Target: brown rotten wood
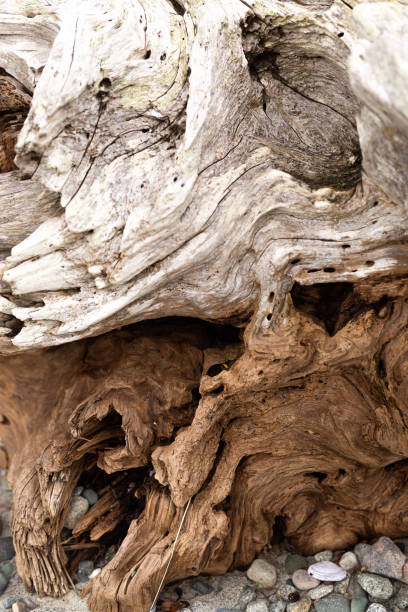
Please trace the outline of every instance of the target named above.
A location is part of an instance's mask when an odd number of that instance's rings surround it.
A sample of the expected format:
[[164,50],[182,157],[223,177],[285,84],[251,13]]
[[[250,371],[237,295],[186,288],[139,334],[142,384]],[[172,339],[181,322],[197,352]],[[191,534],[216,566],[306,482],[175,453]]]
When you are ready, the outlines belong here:
[[[7,461],[14,494],[13,531],[19,572],[28,587],[41,594],[61,595],[69,588],[76,566],[95,540],[98,553],[111,558],[93,584],[88,606],[95,612],[148,612],[170,559],[166,582],[203,572],[215,574],[246,566],[271,538],[286,535],[303,553],[352,545],[360,538],[407,535],[408,416],[407,411],[408,248],[406,157],[408,140],[406,31],[408,8],[397,2],[236,0],[111,2],[94,0],[78,3],[6,0],[0,18],[0,380],[2,463]],[[92,484],[101,498],[61,544],[61,531],[76,484]],[[188,511],[171,559],[179,525],[189,502]]]

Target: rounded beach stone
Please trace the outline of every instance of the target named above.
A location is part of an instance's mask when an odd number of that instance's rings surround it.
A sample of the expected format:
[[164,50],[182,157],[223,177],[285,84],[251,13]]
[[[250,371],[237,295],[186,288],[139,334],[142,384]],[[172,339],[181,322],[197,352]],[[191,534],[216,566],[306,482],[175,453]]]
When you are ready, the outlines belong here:
[[194,590],[203,595],[209,594],[210,593],[214,590],[212,586],[207,583],[202,581],[203,580],[197,580],[193,582],[192,581],[191,586]]
[[92,489],[88,488],[83,491],[82,496],[83,497],[88,501],[90,506],[94,505],[98,500],[98,494]]
[[353,598],[351,601],[351,612],[365,612],[368,604],[368,600],[367,597],[363,596],[364,597]]
[[14,603],[17,601],[16,598],[12,597],[6,597],[1,600],[1,603],[4,609],[7,610],[11,609]]
[[89,508],[89,502],[84,498],[80,496],[74,496],[72,499],[65,519],[64,526],[69,529],[74,529],[75,526],[84,515],[85,515]]
[[322,561],[331,561],[333,556],[333,554],[331,550],[324,550],[319,552],[314,555],[314,558],[317,562]]
[[286,608],[286,612],[308,612],[311,606],[311,599],[308,597],[302,597],[299,601],[291,603],[288,604]]
[[387,612],[387,609],[381,604],[377,603],[373,603],[368,607],[366,612]]
[[315,600],[320,599],[328,595],[333,592],[333,585],[330,585],[322,584],[312,589],[308,592],[308,594],[312,600]]
[[269,612],[268,605],[266,601],[264,600],[258,600],[249,603],[246,608],[246,612]]
[[272,587],[275,585],[277,578],[277,572],[275,567],[263,559],[255,559],[247,571],[247,575],[249,579],[264,587]]
[[363,589],[370,595],[376,599],[387,600],[392,596],[393,592],[393,587],[391,582],[388,578],[381,576],[373,574],[367,573],[363,573],[358,576],[358,582]]
[[5,537],[0,537],[0,562],[7,561],[13,558],[15,554],[15,551],[12,537],[7,536]]
[[307,571],[303,569],[299,569],[294,572],[292,577],[292,581],[295,587],[300,590],[307,590],[312,589],[320,584],[320,581],[310,575],[309,575]]
[[297,593],[296,589],[294,586],[287,584],[283,584],[278,590],[278,596],[281,600],[288,601],[291,595],[295,593]]
[[344,570],[349,571],[350,571],[357,567],[359,564],[358,560],[356,556],[352,551],[347,551],[349,552],[344,553],[341,558],[339,562],[339,564]]
[[308,569],[308,573],[315,578],[322,581],[341,581],[345,579],[348,573],[342,568],[336,564],[330,561],[322,561],[311,565]]
[[369,549],[362,553],[362,564],[369,572],[392,578],[401,579],[403,576],[403,568],[406,558],[404,554],[400,549],[390,538],[383,536],[378,539]]
[[314,602],[314,605],[316,612],[350,612],[350,603],[348,599],[341,595],[337,594],[332,594],[320,600]]
[[8,584],[8,578],[1,573],[0,574],[0,594],[3,593],[6,588]]
[[286,573],[290,575],[294,573],[297,569],[307,569],[309,564],[306,558],[301,555],[295,554],[289,554],[285,561],[285,569]]

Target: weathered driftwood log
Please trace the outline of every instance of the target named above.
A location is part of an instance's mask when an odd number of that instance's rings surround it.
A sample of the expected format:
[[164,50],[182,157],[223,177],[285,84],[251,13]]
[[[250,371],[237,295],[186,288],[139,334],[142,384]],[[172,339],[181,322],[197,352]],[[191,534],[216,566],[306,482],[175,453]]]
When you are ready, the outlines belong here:
[[408,51],[404,35],[408,22],[408,7],[396,2],[237,0],[127,0],[109,1],[5,0],[0,18],[0,235],[1,273],[1,437],[15,494],[13,528],[19,573],[38,593],[62,594],[69,587],[70,567],[60,533],[75,484],[91,477],[100,483],[101,500],[74,529],[72,543],[102,542],[110,533],[125,539],[93,584],[89,607],[95,611],[148,612],[168,562],[185,507],[190,504],[165,582],[202,572],[217,573],[247,565],[274,534],[286,535],[303,552],[349,545],[362,537],[408,535],[407,493],[408,425],[407,400],[408,260],[407,237]]

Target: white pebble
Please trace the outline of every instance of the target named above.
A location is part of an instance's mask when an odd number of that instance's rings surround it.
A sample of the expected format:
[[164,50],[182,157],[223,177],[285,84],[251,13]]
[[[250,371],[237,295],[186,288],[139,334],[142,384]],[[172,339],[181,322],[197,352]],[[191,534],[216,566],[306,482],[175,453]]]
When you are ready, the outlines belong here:
[[89,502],[85,498],[78,496],[74,496],[72,499],[65,519],[64,526],[65,527],[72,530],[83,516],[85,515],[89,508]]
[[324,550],[320,552],[315,554],[314,557],[317,562],[324,561],[331,561],[333,554],[331,550]]
[[101,568],[97,568],[92,571],[93,572],[89,575],[89,579],[91,580],[101,573]]
[[299,569],[294,572],[292,576],[292,581],[295,587],[300,590],[308,590],[318,586],[321,583],[316,579],[309,575],[307,571],[303,569]]
[[265,587],[272,587],[275,585],[277,578],[277,572],[275,567],[263,559],[255,559],[247,571],[247,575],[249,579]]
[[351,571],[352,570],[358,566],[358,560],[356,556],[353,552],[349,551],[343,554],[339,562],[339,564],[343,569],[347,571]]
[[308,594],[312,600],[320,599],[333,592],[333,585],[328,585],[322,584],[317,587],[309,591]]
[[377,603],[373,603],[368,607],[366,612],[387,612],[387,609],[381,604]]

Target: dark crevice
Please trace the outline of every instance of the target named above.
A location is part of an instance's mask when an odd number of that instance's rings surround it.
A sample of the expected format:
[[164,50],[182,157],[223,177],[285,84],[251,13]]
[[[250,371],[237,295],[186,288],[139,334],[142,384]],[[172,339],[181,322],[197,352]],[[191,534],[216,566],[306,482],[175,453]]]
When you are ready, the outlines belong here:
[[305,473],[305,476],[317,479],[319,484],[323,482],[327,477],[327,473],[321,472],[316,472],[318,471],[314,472],[311,472]]
[[291,295],[293,304],[299,311],[310,315],[323,323],[329,335],[334,335],[352,319],[357,316],[372,309],[378,314],[381,309],[387,302],[388,297],[384,296],[378,301],[371,303],[367,303],[362,300],[361,296],[355,293],[354,283],[338,282],[336,283],[324,283],[312,285],[302,285],[295,283],[291,291]]

